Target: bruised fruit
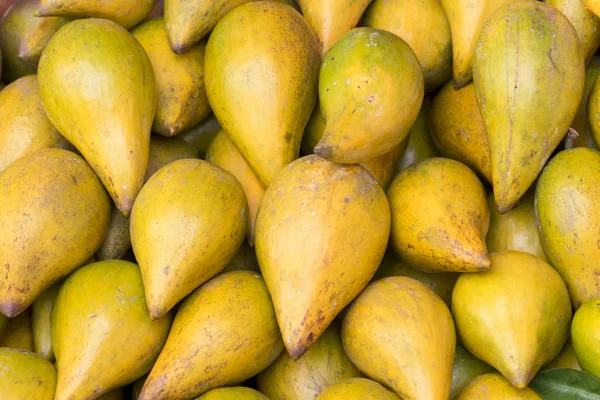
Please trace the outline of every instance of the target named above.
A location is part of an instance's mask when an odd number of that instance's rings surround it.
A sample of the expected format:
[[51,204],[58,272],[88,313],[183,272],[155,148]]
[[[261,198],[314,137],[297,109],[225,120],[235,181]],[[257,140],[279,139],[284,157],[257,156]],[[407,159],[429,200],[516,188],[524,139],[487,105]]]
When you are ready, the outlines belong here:
[[37,354],[16,349],[6,348],[0,348],[0,386],[2,389],[0,396],[0,400],[53,400],[54,398],[56,383],[56,369],[50,362]]
[[31,322],[31,309],[29,308],[13,318],[8,319],[3,335],[0,338],[0,348],[5,347],[23,350],[33,352],[34,348],[33,336]]
[[327,387],[315,400],[400,400],[400,397],[399,397],[378,383],[365,378],[352,378],[337,384]]
[[452,377],[452,384],[449,398],[454,400],[467,384],[475,378],[481,375],[494,372],[494,369],[475,357],[470,353],[459,343],[457,343],[455,352]]
[[574,350],[582,370],[591,374],[600,379],[600,297],[597,297],[584,303],[577,311],[574,316],[571,331],[572,341]]
[[55,301],[62,284],[61,280],[55,284],[44,291],[35,301],[31,307],[31,325],[33,336],[33,340],[35,352],[52,362],[55,358],[52,343],[52,339],[51,316]]
[[542,400],[534,391],[527,387],[520,389],[516,388],[501,375],[497,373],[489,373],[476,378],[467,385],[456,399],[459,400]]
[[360,166],[342,166],[312,155],[301,158],[286,167],[268,188],[261,204],[256,223],[256,250],[261,271],[271,294],[285,346],[293,359],[299,359],[319,337],[342,309],[352,301],[367,284],[375,272],[385,252],[390,228],[390,210],[385,194],[370,174]]
[[211,390],[198,398],[197,400],[269,400],[266,396],[259,392],[253,389],[245,387],[225,387]]

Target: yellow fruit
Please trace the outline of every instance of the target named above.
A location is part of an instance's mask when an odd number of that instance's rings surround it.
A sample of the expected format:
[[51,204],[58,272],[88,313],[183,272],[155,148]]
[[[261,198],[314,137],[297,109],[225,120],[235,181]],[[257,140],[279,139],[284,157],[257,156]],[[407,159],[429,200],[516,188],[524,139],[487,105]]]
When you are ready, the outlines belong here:
[[40,6],[35,16],[62,16],[72,18],[104,18],[115,22],[125,28],[131,28],[144,20],[152,10],[157,0],[117,0],[103,1],[99,2],[94,0],[39,0]]
[[212,112],[210,115],[197,125],[189,130],[180,133],[177,137],[193,145],[196,150],[197,150],[199,158],[204,159],[206,150],[214,138],[222,128]]
[[454,400],[467,384],[475,378],[484,374],[494,372],[493,368],[479,360],[470,353],[459,343],[457,343],[455,352],[452,377],[452,384],[449,398]]
[[56,371],[53,365],[41,356],[30,352],[7,348],[0,348],[0,389],[0,400],[53,400],[56,386]]
[[169,163],[182,159],[198,159],[198,154],[193,145],[183,140],[178,137],[174,138],[166,138],[152,135],[150,141],[148,165],[145,176],[145,182],[147,182],[156,172]]
[[30,305],[42,291],[86,262],[100,246],[108,226],[110,214],[110,201],[99,180],[83,159],[71,152],[60,149],[44,149],[19,159],[6,168],[0,176],[0,252],[3,256],[3,278],[0,282],[0,312],[9,317],[16,316]]
[[28,308],[17,316],[13,318],[8,319],[3,335],[0,338],[0,348],[5,347],[23,350],[30,352],[34,351],[33,337],[31,323],[31,310]]
[[574,350],[582,370],[600,378],[600,296],[586,302],[579,308],[575,314],[571,328],[572,341]]
[[504,377],[497,373],[489,373],[476,378],[468,384],[456,399],[459,400],[542,400],[534,391],[527,387],[519,389],[511,385]]
[[258,262],[254,249],[247,244],[248,243],[243,243],[236,253],[223,270],[223,273],[227,272],[243,270],[251,271],[260,273]]
[[555,357],[552,361],[541,368],[540,370],[546,370],[560,368],[566,368],[570,369],[581,370],[581,367],[577,359],[573,345],[571,340],[569,339],[557,357]]
[[478,106],[474,85],[469,84],[456,91],[450,81],[438,92],[433,101],[430,117],[431,136],[438,146],[443,156],[462,162],[488,181],[492,183],[491,161],[487,133]]
[[279,171],[298,157],[303,131],[316,102],[320,61],[316,39],[308,24],[297,11],[288,6],[274,2],[254,2],[237,7],[219,22],[210,36],[206,50],[205,73],[206,91],[215,115],[223,128],[262,183],[268,186]]
[[414,51],[422,67],[426,91],[432,90],[448,81],[452,76],[452,40],[449,22],[440,0],[404,1],[375,0],[364,15],[362,25],[386,30],[395,34],[404,40]]
[[400,397],[391,392],[376,382],[362,378],[355,378],[327,387],[315,400],[400,400]]
[[225,132],[221,130],[213,140],[206,152],[206,160],[215,165],[220,167],[229,172],[241,183],[248,203],[248,216],[247,239],[250,246],[254,246],[254,233],[256,216],[261,202],[264,195],[265,189],[260,181],[251,169],[246,161],[237,149],[233,143],[227,136]]
[[166,344],[148,378],[138,400],[180,400],[192,398],[218,387],[237,384],[257,374],[273,362],[281,353],[283,346],[273,307],[267,287],[259,274],[247,271],[235,271],[220,275],[199,288],[183,302],[176,316]]
[[148,372],[157,358],[167,338],[172,318],[169,314],[160,320],[152,321],[147,312],[141,275],[137,265],[121,260],[111,260],[96,263],[80,268],[65,281],[56,300],[52,316],[52,340],[57,362],[58,380],[55,400],[91,399],[131,383]]
[[538,1],[519,1],[502,8],[492,16],[479,36],[473,71],[475,89],[489,141],[495,202],[498,211],[502,214],[512,209],[534,181],[550,156],[565,135],[575,116],[583,90],[585,67],[577,33],[566,17],[554,7]]
[[551,161],[540,176],[537,186],[535,202],[536,214],[543,247],[550,264],[559,272],[569,291],[573,306],[576,310],[583,302],[600,295],[600,248],[598,244],[598,232],[600,232],[600,204],[597,200],[597,189],[600,178],[600,153],[594,150],[583,148],[578,148],[558,153]]
[[424,95],[423,76],[419,62],[411,48],[401,39],[389,32],[371,28],[356,28],[349,32],[326,53],[322,66],[319,81],[319,92],[321,109],[326,121],[325,131],[322,138],[314,149],[316,155],[338,163],[359,163],[387,153],[398,146],[406,137],[419,112]]
[[466,349],[478,358],[497,369],[515,386],[522,389],[527,386],[540,367],[556,357],[567,340],[572,314],[571,306],[566,288],[558,273],[546,262],[528,253],[512,251],[492,253],[491,258],[493,267],[489,270],[478,274],[461,274],[453,291],[452,306],[454,318],[460,338]]
[[130,232],[133,250],[142,272],[149,314],[154,319],[161,318],[177,303],[199,286],[223,270],[243,242],[247,227],[248,209],[242,186],[231,174],[202,160],[185,159],[170,163],[154,174],[141,191],[132,212]]
[[39,60],[43,50],[55,33],[70,20],[65,18],[55,17],[37,17],[33,15],[40,4],[40,0],[22,0],[17,2],[7,11],[0,22],[0,46],[3,58],[3,68],[0,68],[6,81],[11,82],[23,76],[36,73]]
[[342,339],[345,351],[354,364],[369,377],[384,384],[392,389],[405,400],[447,400],[451,385],[452,367],[456,342],[454,325],[448,308],[436,294],[419,281],[406,277],[389,277],[371,283],[351,305],[344,318],[342,329]]
[[109,225],[103,241],[96,254],[98,260],[100,261],[114,259],[121,259],[131,247],[130,230],[130,220],[128,216],[123,215],[117,207],[113,204],[111,208],[111,215]]
[[[156,105],[156,92],[152,66],[139,42],[127,31],[111,21],[93,18],[70,22],[55,35],[45,49],[40,61],[38,76],[44,107],[52,124],[77,148],[90,164],[121,211],[128,214],[142,185],[148,161],[149,136]],[[114,1],[110,4],[117,4],[122,2]]]
[[592,56],[586,68],[584,89],[576,116],[571,126],[578,134],[579,136],[574,143],[574,147],[587,147],[597,149],[599,148],[593,137],[589,118],[588,117],[587,110],[589,95],[598,75],[600,74],[600,56]]
[[342,309],[351,302],[367,284],[375,272],[384,254],[389,234],[390,222],[389,206],[383,190],[366,170],[359,166],[341,166],[313,155],[301,158],[285,168],[267,190],[259,211],[256,223],[256,251],[261,271],[271,294],[285,345],[293,359],[299,359],[319,337]]
[[344,351],[341,340],[341,331],[339,323],[334,321],[321,336],[307,351],[304,355],[297,360],[293,359],[287,352],[283,352],[275,362],[257,376],[257,389],[273,400],[280,399],[300,400],[305,399],[312,399],[318,396],[325,388],[351,378],[364,376],[352,363]]
[[[587,98],[586,111],[587,121],[590,125],[586,125],[591,129],[591,134],[596,144],[600,142],[600,85],[597,78],[599,68],[597,64],[594,70],[589,71],[590,79],[594,80],[593,84]],[[582,97],[582,102],[586,99]]]
[[31,307],[31,327],[33,335],[33,341],[35,352],[52,362],[55,358],[52,342],[51,316],[55,301],[63,282],[61,280],[43,292],[35,301]]
[[586,7],[597,16],[600,16],[600,0],[583,0],[585,4]]
[[392,215],[391,244],[401,260],[413,267],[426,272],[474,272],[488,269],[490,265],[485,239],[489,225],[489,210],[487,206],[485,190],[476,175],[467,167],[456,161],[443,158],[432,158],[420,162],[402,171],[393,181],[388,191]]
[[225,388],[220,388],[214,389],[206,393],[198,398],[197,400],[269,400],[266,396],[255,390],[245,387],[229,387]]
[[158,93],[157,107],[152,128],[153,132],[170,137],[191,128],[201,122],[211,111],[205,91],[204,78],[204,59],[206,42],[202,42],[189,49],[185,54],[179,55],[173,53],[168,43],[164,19],[161,17],[144,22],[131,32],[144,48],[152,64]]
[[297,0],[303,15],[307,20],[316,33],[319,46],[322,56],[349,31],[357,25],[365,10],[372,0]]
[[19,79],[0,92],[0,172],[18,158],[43,148],[52,147],[65,147],[66,141],[49,121],[44,111],[37,78],[34,74]]

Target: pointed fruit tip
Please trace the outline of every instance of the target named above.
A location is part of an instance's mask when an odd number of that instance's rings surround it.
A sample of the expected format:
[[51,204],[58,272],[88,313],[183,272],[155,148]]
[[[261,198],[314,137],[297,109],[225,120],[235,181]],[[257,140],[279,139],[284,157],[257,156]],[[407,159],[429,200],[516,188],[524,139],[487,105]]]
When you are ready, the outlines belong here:
[[25,307],[21,304],[20,304],[13,302],[9,302],[7,303],[0,303],[0,313],[6,317],[9,318],[13,318],[17,316],[23,312],[27,307]]
[[331,157],[333,153],[333,148],[330,146],[321,144],[317,144],[314,149],[314,154],[322,158],[327,159],[331,158]]
[[287,349],[289,355],[291,356],[294,361],[297,361],[308,349],[308,347],[302,346],[294,346],[292,347]]

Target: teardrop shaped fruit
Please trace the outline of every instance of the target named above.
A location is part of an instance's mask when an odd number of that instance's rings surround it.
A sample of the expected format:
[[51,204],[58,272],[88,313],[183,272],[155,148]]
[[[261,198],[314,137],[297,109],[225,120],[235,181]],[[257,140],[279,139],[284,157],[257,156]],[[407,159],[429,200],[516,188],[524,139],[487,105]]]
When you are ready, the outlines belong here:
[[314,400],[400,400],[400,398],[392,392],[388,390],[378,383],[365,378],[353,378],[328,387]]
[[389,206],[385,194],[372,177],[363,167],[351,165],[345,166],[336,164],[313,155],[301,158],[285,168],[267,190],[260,207],[256,223],[256,251],[262,273],[271,294],[285,345],[293,359],[297,359],[309,349],[340,311],[353,300],[367,284],[375,272],[383,257],[389,236],[390,222]]
[[600,247],[598,243],[598,232],[600,232],[600,204],[598,200],[597,189],[600,178],[600,153],[594,149],[578,148],[558,153],[543,171],[538,181],[535,202],[536,214],[543,247],[550,264],[559,272],[569,291],[573,306],[576,310],[583,302],[600,295]]
[[[111,21],[93,18],[70,22],[55,35],[45,49],[40,61],[38,76],[44,107],[52,124],[77,148],[90,164],[121,211],[128,214],[142,185],[148,161],[149,136],[156,105],[156,92],[152,66],[139,42],[127,31]],[[110,3],[121,4],[119,0]]]
[[206,150],[214,138],[222,129],[216,117],[211,113],[210,115],[194,127],[184,132],[180,133],[177,137],[193,145],[198,153],[199,158],[204,159]]
[[247,271],[236,271],[222,274],[205,284],[184,300],[176,316],[166,344],[148,378],[138,400],[180,400],[192,398],[218,387],[240,383],[262,371],[278,357],[283,349],[283,345],[271,299],[265,283],[259,274]]
[[51,316],[58,293],[62,285],[61,280],[43,292],[35,301],[31,307],[31,325],[33,336],[33,340],[35,352],[52,362],[55,358],[52,342]]
[[363,14],[372,0],[297,0],[301,10],[302,14],[316,33],[316,34],[322,56],[350,30],[355,28]]
[[432,138],[437,144],[443,156],[462,162],[488,181],[492,183],[491,161],[487,134],[478,105],[474,85],[471,83],[456,91],[451,82],[447,82],[434,98],[430,116],[430,126]]
[[458,278],[459,274],[450,272],[448,273],[430,273],[424,272],[406,265],[398,259],[396,255],[391,251],[387,251],[373,279],[374,280],[392,276],[404,276],[412,278],[419,281],[424,284],[441,297],[449,308],[451,304],[452,293],[455,283]]
[[147,312],[141,275],[137,265],[122,260],[111,260],[99,262],[80,268],[67,279],[61,288],[52,313],[52,340],[57,362],[58,380],[55,400],[87,399],[94,398],[131,383],[148,372],[157,358],[167,338],[172,318],[170,314],[153,322]]
[[349,32],[327,52],[322,65],[319,80],[319,94],[321,109],[326,120],[326,127],[322,138],[314,149],[315,154],[334,162],[352,164],[366,161],[391,151],[405,139],[419,112],[424,94],[423,74],[418,60],[411,48],[401,39],[392,33],[382,30],[370,28],[356,28]]
[[144,48],[152,64],[158,93],[157,107],[152,128],[153,132],[170,137],[193,127],[203,120],[211,111],[205,91],[204,76],[204,61],[206,42],[201,42],[195,45],[184,54],[180,55],[175,54],[170,48],[163,18],[159,17],[143,23],[131,32]]
[[319,395],[325,388],[351,378],[364,376],[352,363],[344,351],[341,339],[341,328],[338,322],[334,321],[323,333],[319,339],[310,347],[304,355],[297,360],[293,359],[287,352],[283,352],[275,362],[257,376],[257,389],[271,399],[285,399],[294,400],[313,399]]
[[243,188],[248,205],[249,214],[248,216],[247,239],[250,246],[254,246],[254,233],[256,217],[261,202],[264,195],[265,189],[260,181],[251,169],[246,161],[222,129],[213,140],[206,152],[206,160],[215,165],[220,167],[229,172],[240,182]]
[[457,90],[463,87],[471,81],[473,76],[473,69],[474,55],[480,33],[487,21],[499,8],[517,0],[480,0],[476,1],[468,0],[441,0],[444,9],[447,15],[451,30],[452,38],[453,66],[453,85]]
[[447,306],[433,291],[419,281],[406,277],[388,277],[371,283],[350,306],[344,318],[342,329],[342,340],[346,353],[355,365],[369,377],[391,388],[405,400],[447,400],[451,385],[452,369],[456,341],[454,324]]
[[131,247],[130,228],[130,218],[122,214],[113,202],[111,209],[111,213],[109,225],[106,234],[102,243],[96,254],[99,261],[115,259],[121,259]]
[[100,246],[108,226],[110,214],[110,200],[97,177],[81,157],[63,149],[43,149],[37,152],[19,159],[6,168],[0,176],[0,252],[2,259],[4,277],[0,282],[0,312],[9,317],[14,317],[28,307],[42,291],[86,262]]
[[256,272],[260,273],[258,262],[254,249],[247,244],[248,243],[243,243],[236,253],[226,266],[222,272],[227,272],[243,270]]
[[197,400],[269,400],[269,398],[257,391],[253,389],[245,387],[226,387],[224,388],[220,388],[214,389],[206,393],[198,398]]
[[182,159],[197,159],[198,155],[197,151],[192,144],[180,139],[179,137],[171,138],[166,138],[156,135],[152,135],[150,141],[148,166],[147,168],[145,178],[145,183],[160,169],[170,163]]
[[581,367],[577,359],[573,345],[571,339],[569,339],[561,351],[558,356],[549,363],[542,367],[540,370],[546,370],[560,368],[566,368],[570,369],[581,370]]
[[404,40],[414,51],[422,67],[426,91],[428,92],[447,82],[452,76],[452,39],[449,21],[440,0],[404,1],[374,0],[364,15],[362,25],[386,30],[395,34]]
[[592,135],[591,125],[587,109],[589,96],[596,79],[600,73],[600,56],[592,56],[586,68],[585,77],[584,89],[575,119],[572,123],[571,126],[579,135],[574,143],[574,147],[585,147],[598,149],[598,145]]
[[36,17],[34,14],[40,4],[40,0],[22,0],[15,3],[0,21],[0,46],[3,57],[3,66],[2,71],[4,79],[9,83],[21,77],[36,73],[41,54],[53,35],[70,20],[65,18],[55,17]]
[[41,400],[53,400],[56,386],[56,369],[51,363],[42,357],[36,354],[16,349],[6,348],[0,348],[0,386],[3,390],[0,394],[0,399],[5,400],[26,400],[30,399]]
[[31,324],[31,310],[29,308],[24,311],[15,317],[8,319],[5,330],[0,340],[0,348],[4,347],[18,349],[30,352],[34,352],[33,334]]
[[543,400],[534,391],[527,387],[519,389],[513,386],[501,375],[497,373],[489,373],[476,378],[466,386],[457,398],[457,400]]
[[473,70],[475,90],[489,141],[494,192],[497,210],[502,214],[510,210],[525,193],[534,181],[550,156],[565,135],[575,116],[583,90],[585,67],[577,33],[566,17],[554,7],[538,1],[519,1],[502,8],[492,16],[482,31],[478,42]]
[[286,5],[274,2],[260,2],[250,3],[237,7],[219,22],[210,36],[206,50],[205,73],[206,91],[213,110],[221,125],[259,179],[266,185],[270,184],[276,173],[298,157],[302,135],[316,101],[320,60],[316,39],[308,24],[297,11]]
[[50,147],[64,147],[66,141],[49,121],[43,107],[38,81],[36,75],[30,75],[19,79],[8,86],[0,92],[0,173],[19,157],[32,153],[40,149]]
[[140,192],[131,215],[131,235],[132,247],[141,269],[150,316],[154,319],[161,318],[177,303],[204,282],[221,272],[243,242],[247,228],[248,210],[243,188],[232,174],[203,160],[185,159],[170,163],[153,175]]
[[392,215],[391,244],[401,260],[415,268],[428,272],[474,272],[488,269],[491,263],[486,249],[485,238],[488,230],[490,215],[486,200],[485,189],[475,174],[467,167],[459,162],[444,158],[432,158],[419,162],[404,170],[393,180],[387,193],[390,203]]
[[571,332],[573,347],[578,361],[583,371],[590,373],[600,379],[600,296],[589,300],[580,307],[575,314],[571,328]]
[[128,29],[142,22],[149,14],[152,10],[157,0],[119,0],[103,1],[99,2],[94,0],[39,0],[39,8],[36,14],[37,17],[59,16],[73,18],[94,18],[111,20]]
[[520,251],[529,253],[547,262],[547,258],[542,245],[540,234],[536,220],[534,202],[534,191],[529,191],[520,201],[517,206],[505,214],[499,214],[495,208],[493,194],[488,195],[488,201],[491,216],[490,221],[490,227],[486,238],[487,248],[490,253],[508,250]]
[[464,274],[459,277],[453,292],[452,307],[454,318],[461,341],[469,352],[498,370],[516,387],[522,389],[526,387],[541,366],[555,358],[567,340],[572,314],[571,306],[566,288],[558,273],[546,262],[528,253],[511,251],[492,253],[491,259],[493,267],[489,270],[478,274]]
[[452,384],[449,399],[455,399],[465,386],[467,386],[472,380],[481,375],[494,372],[494,369],[475,357],[470,353],[459,343],[457,343],[455,352],[452,376]]

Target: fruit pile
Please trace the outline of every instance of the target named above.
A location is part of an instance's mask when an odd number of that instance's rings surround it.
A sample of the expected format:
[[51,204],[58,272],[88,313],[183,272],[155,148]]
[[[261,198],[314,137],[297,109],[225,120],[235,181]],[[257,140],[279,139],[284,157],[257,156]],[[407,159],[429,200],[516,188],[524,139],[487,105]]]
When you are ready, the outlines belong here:
[[600,0],[287,0],[20,0],[0,2],[0,62],[3,84],[0,93],[0,400],[83,400],[102,399],[179,400],[293,400],[600,399],[600,133],[600,26]]

